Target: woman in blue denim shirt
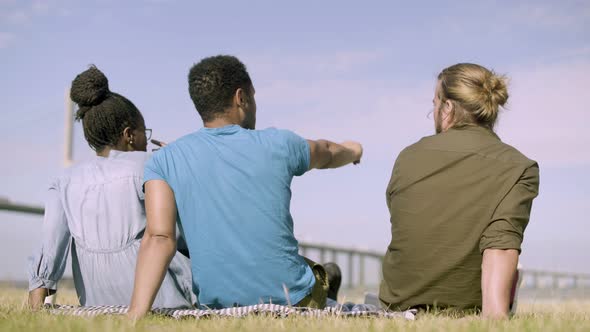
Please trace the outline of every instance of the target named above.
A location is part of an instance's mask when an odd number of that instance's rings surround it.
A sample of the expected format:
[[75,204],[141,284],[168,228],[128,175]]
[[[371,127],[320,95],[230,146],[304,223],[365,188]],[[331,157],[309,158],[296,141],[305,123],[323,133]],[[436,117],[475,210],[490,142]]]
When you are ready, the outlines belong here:
[[[74,165],[50,183],[42,231],[41,247],[29,261],[29,303],[33,308],[43,304],[45,297],[57,291],[57,284],[64,272],[68,253],[71,247],[73,276],[76,289],[81,305],[129,305],[133,288],[135,265],[141,237],[145,228],[144,194],[142,188],[144,163],[149,158],[146,149],[151,130],[146,129],[143,117],[138,109],[126,98],[109,90],[107,77],[93,65],[74,79],[71,89],[71,99],[80,106],[75,118],[82,121],[85,137],[92,149],[96,151],[96,158]],[[177,252],[154,303],[154,307],[191,307],[196,299],[192,292],[190,265],[188,258]]]

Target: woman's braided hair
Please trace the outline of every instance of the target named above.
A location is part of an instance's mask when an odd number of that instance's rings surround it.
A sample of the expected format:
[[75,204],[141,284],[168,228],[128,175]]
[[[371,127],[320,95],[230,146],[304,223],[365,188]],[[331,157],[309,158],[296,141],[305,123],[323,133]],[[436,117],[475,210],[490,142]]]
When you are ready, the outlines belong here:
[[143,118],[140,112],[134,104],[126,98],[109,90],[107,78],[100,70],[93,65],[87,70],[81,73],[73,80],[70,92],[70,97],[79,107],[77,112],[75,118],[83,123],[84,134],[87,141],[91,148],[96,151],[100,151],[109,146],[115,146],[119,141],[126,126],[136,130],[143,122]]

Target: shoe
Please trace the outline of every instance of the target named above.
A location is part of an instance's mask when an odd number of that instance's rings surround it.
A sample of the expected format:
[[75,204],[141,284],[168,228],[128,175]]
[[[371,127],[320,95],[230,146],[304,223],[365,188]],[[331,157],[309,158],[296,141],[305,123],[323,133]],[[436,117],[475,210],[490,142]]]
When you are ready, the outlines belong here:
[[333,300],[337,301],[337,297],[339,289],[341,285],[342,279],[342,275],[341,271],[339,267],[336,263],[327,263],[322,265],[326,271],[329,283],[329,287],[327,297]]

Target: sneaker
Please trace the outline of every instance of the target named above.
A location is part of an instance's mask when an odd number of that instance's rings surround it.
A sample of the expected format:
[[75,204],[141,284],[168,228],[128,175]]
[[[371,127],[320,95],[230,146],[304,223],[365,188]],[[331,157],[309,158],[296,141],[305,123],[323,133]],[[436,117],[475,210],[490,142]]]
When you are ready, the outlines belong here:
[[336,263],[327,263],[322,265],[323,266],[327,274],[329,286],[327,297],[333,300],[337,301],[337,296],[341,285],[342,279],[342,275],[341,271],[339,267]]

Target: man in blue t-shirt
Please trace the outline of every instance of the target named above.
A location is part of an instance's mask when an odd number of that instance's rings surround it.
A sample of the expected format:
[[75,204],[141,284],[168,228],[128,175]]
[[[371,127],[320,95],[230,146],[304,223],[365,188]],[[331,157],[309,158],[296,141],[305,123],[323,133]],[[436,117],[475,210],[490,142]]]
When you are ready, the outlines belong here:
[[298,243],[293,234],[293,221],[290,213],[291,183],[293,176],[299,176],[311,169],[335,168],[361,161],[362,146],[355,142],[335,143],[323,140],[313,141],[304,139],[290,131],[275,129],[255,130],[256,110],[253,85],[244,65],[234,56],[215,56],[204,59],[192,67],[189,74],[189,92],[205,127],[181,138],[159,150],[147,164],[145,170],[145,183],[147,226],[141,245],[137,263],[135,284],[129,316],[140,317],[149,310],[176,247],[175,223],[177,219],[186,240],[191,258],[194,290],[202,306],[217,308],[264,303],[309,305],[318,276],[298,251]]

